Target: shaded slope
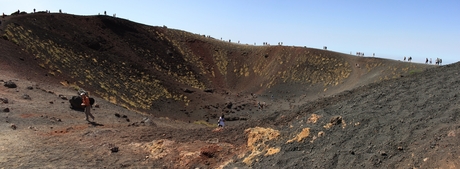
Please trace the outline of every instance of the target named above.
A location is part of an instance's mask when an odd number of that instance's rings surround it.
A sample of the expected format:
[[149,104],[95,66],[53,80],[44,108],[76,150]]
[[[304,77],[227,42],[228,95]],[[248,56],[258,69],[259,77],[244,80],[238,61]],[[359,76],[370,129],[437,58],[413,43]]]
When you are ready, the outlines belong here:
[[[374,58],[357,58],[349,55],[321,50],[301,47],[275,46],[253,46],[225,42],[201,35],[193,34],[184,31],[138,24],[127,20],[105,16],[79,16],[64,14],[47,14],[40,13],[7,17],[3,24],[3,38],[16,44],[28,54],[23,59],[32,65],[39,65],[49,76],[53,76],[64,84],[87,89],[109,101],[126,107],[161,116],[175,116],[179,118],[192,120],[201,119],[208,112],[204,111],[191,117],[181,114],[170,114],[174,112],[199,109],[201,105],[196,101],[205,100],[212,104],[224,103],[224,95],[234,96],[238,93],[254,93],[262,95],[269,91],[275,90],[281,93],[290,92],[286,85],[297,88],[300,92],[291,97],[298,97],[303,94],[308,96],[310,100],[332,94],[371,82],[397,77],[411,70],[423,70],[425,65],[412,64]],[[214,94],[202,92],[211,88]],[[183,90],[188,89],[196,93],[188,93]],[[355,68],[356,63],[361,64],[359,69]]]
[[[458,75],[460,71],[460,63],[427,70],[410,76],[368,85],[340,93],[335,96],[317,100],[307,104],[294,111],[287,111],[272,115],[257,126],[269,126],[278,131],[280,136],[265,143],[265,149],[253,150],[251,154],[259,150],[255,157],[246,156],[239,160],[239,165],[230,166],[250,166],[256,168],[263,168],[267,166],[276,166],[276,168],[354,168],[358,166],[364,168],[458,168],[460,164],[458,152],[460,148],[458,141],[460,125],[458,115],[460,108],[459,90],[460,86]],[[269,147],[279,149],[279,153],[267,155],[270,151]]]

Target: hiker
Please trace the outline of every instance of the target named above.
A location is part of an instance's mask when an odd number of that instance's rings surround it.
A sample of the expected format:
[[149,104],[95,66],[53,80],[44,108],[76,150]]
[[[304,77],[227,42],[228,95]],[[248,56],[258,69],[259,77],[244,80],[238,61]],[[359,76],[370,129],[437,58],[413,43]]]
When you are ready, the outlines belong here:
[[426,59],[426,62],[424,63],[428,64],[429,61],[427,57]]
[[225,122],[224,114],[221,114],[223,115],[219,117],[218,123],[218,127],[224,127],[225,126],[224,122]]
[[94,117],[91,113],[90,110],[91,112],[91,106],[90,102],[89,97],[85,92],[82,92],[81,95],[82,100],[82,104],[80,104],[84,107],[85,115],[85,120],[89,122],[88,116],[90,116],[93,120],[94,122]]
[[406,56],[404,56],[404,61],[406,61]]

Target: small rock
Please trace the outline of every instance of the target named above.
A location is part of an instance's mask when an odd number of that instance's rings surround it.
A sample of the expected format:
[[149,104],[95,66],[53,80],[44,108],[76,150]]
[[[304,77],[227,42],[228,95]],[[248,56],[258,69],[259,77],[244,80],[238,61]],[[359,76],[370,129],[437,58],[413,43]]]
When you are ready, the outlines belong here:
[[27,89],[32,90],[33,90],[33,87],[32,86],[28,86]]
[[334,116],[336,117],[332,117],[330,121],[331,124],[336,125],[343,123],[342,122],[342,117],[340,116]]
[[8,99],[6,98],[0,98],[0,101],[6,104],[7,102],[8,104]]
[[114,115],[119,118],[120,116],[121,118],[120,114],[116,113]]
[[403,147],[402,146],[398,146],[398,150],[403,150]]
[[114,145],[115,144],[109,144],[109,148],[111,151],[112,152],[118,152],[119,151],[119,147]]
[[192,93],[195,92],[186,88],[185,90],[184,88],[184,92],[187,93]]
[[9,88],[16,88],[17,86],[15,83],[10,80],[6,82],[4,82],[4,86],[8,87]]
[[36,131],[39,130],[35,127],[29,126],[28,128],[32,130]]
[[380,151],[380,155],[385,156],[387,156],[387,153],[384,151]]
[[59,97],[60,98],[64,100],[68,100],[69,99],[65,96],[60,94]]
[[25,94],[22,96],[22,98],[27,100],[31,100],[31,97],[29,95]]
[[125,115],[123,115],[122,118],[127,118],[127,116]]
[[18,129],[16,128],[18,127],[14,124],[10,124],[12,125],[10,127],[14,130]]
[[94,104],[95,108],[100,108],[100,105],[96,104],[95,105]]
[[229,109],[231,109],[233,105],[233,104],[234,103],[231,102],[227,103],[226,107]]
[[211,93],[215,92],[214,91],[214,89],[206,88],[208,89],[204,89],[204,92]]
[[110,150],[113,152],[118,152],[119,150],[119,149],[116,145],[114,148],[113,146]]
[[5,108],[4,107],[3,112],[10,112],[10,109],[9,108]]
[[54,102],[52,101],[48,102],[51,104],[54,104]]

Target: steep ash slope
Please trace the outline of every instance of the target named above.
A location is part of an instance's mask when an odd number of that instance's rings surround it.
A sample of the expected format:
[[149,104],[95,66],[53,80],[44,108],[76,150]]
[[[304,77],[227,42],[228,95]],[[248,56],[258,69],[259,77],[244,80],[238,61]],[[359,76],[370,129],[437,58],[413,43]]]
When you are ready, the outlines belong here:
[[[167,116],[187,121],[205,119],[209,113],[215,115],[214,111],[209,111],[199,103],[205,100],[210,106],[229,102],[224,98],[253,93],[259,95],[269,95],[269,92],[278,91],[277,95],[290,92],[293,99],[306,94],[311,100],[353,88],[354,86],[396,77],[414,70],[424,70],[428,65],[413,64],[374,58],[365,58],[327,51],[302,47],[280,46],[256,46],[225,42],[203,35],[194,34],[179,30],[143,25],[123,19],[106,16],[81,16],[51,13],[36,13],[8,16],[2,23],[2,43],[14,43],[27,54],[21,57],[22,63],[35,67],[42,67],[38,70],[46,73],[31,77],[40,80],[41,75],[50,76],[66,85],[84,88],[105,99],[128,108],[160,116]],[[296,88],[295,92],[286,88]]]

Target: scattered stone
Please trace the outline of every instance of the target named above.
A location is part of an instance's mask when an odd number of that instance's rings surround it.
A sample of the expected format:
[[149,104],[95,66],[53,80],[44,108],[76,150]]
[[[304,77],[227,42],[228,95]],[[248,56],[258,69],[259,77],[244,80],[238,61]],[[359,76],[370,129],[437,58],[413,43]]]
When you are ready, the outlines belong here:
[[96,107],[94,108],[100,108],[100,105],[98,104],[93,105]]
[[0,98],[0,101],[6,104],[7,102],[8,104],[8,99],[6,98]]
[[52,101],[48,102],[51,104],[54,104],[54,102]]
[[379,151],[380,155],[385,156],[387,156],[387,153],[384,151],[380,151],[380,153]]
[[31,126],[27,127],[32,130],[36,131],[39,130],[35,127]]
[[10,80],[6,82],[4,82],[4,86],[8,87],[9,88],[16,88],[17,86],[15,83]]
[[5,108],[4,107],[3,112],[10,112],[10,109],[9,108]]
[[116,113],[114,115],[119,118],[121,117],[120,114]]
[[139,123],[142,123],[147,126],[156,126],[154,122],[149,118],[148,117],[144,117],[142,121]]
[[115,144],[109,144],[109,148],[111,151],[112,152],[118,152],[119,151],[119,147],[114,145]]
[[214,138],[207,140],[206,143],[211,144],[215,144],[219,143],[219,139],[217,138]]
[[14,130],[18,129],[16,128],[18,127],[14,124],[11,124],[10,127]]
[[231,109],[233,105],[233,104],[234,103],[231,102],[227,103],[226,107],[229,109]]
[[125,115],[122,115],[122,118],[129,118]]
[[331,124],[333,125],[337,125],[342,123],[342,117],[340,116],[334,116],[336,117],[332,117],[330,121]]
[[33,87],[32,86],[28,86],[27,89],[32,90],[33,90]]
[[214,91],[214,89],[207,88],[209,89],[204,89],[204,92],[213,93]]
[[187,93],[191,93],[195,92],[191,90],[186,88],[185,90],[184,88],[184,92]]
[[22,98],[27,100],[31,100],[31,97],[29,95],[25,94],[22,96]]
[[61,122],[62,122],[60,118],[52,117],[49,118],[49,119],[54,121]]
[[398,146],[398,150],[403,150],[403,147],[402,146]]
[[68,100],[69,99],[65,96],[60,94],[58,97],[64,100]]

